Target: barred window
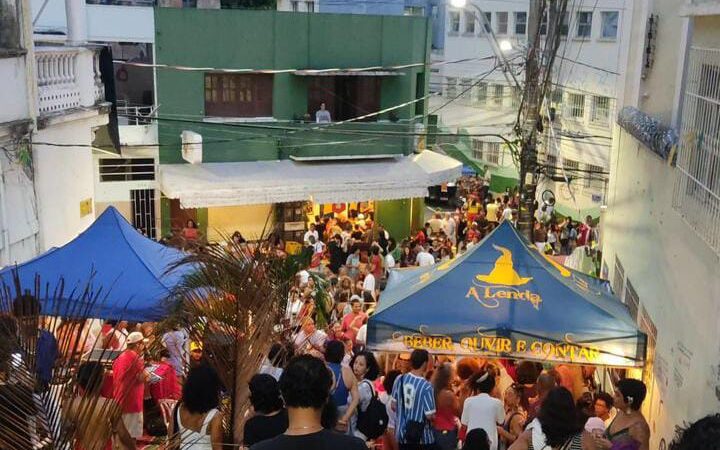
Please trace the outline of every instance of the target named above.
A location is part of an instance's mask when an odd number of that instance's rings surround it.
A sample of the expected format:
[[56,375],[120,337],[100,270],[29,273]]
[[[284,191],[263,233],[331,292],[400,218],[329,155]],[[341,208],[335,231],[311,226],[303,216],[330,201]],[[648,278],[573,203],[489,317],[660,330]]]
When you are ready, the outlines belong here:
[[479,139],[472,139],[472,152],[473,158],[477,159],[478,160],[482,160],[483,158],[483,141]]
[[593,96],[593,100],[591,120],[594,123],[600,125],[608,125],[610,121],[610,98],[602,96]]
[[567,115],[570,117],[580,119],[584,118],[585,106],[585,96],[581,94],[569,93],[568,96],[568,104]]
[[490,163],[498,165],[500,161],[501,144],[498,142],[485,142],[485,160]]
[[488,86],[487,83],[482,82],[477,85],[475,89],[476,89],[475,93],[476,93],[475,99],[476,103],[481,105],[485,105],[487,100],[487,90]]
[[472,100],[472,90],[473,80],[470,78],[462,78],[460,83],[460,87],[462,94],[462,98],[466,100]]
[[449,98],[455,98],[457,95],[457,78],[453,77],[446,77],[445,95]]
[[155,179],[155,164],[153,158],[101,158],[99,161],[99,172],[100,182],[140,181],[150,181]]
[[504,90],[504,86],[502,85],[495,85],[494,88],[493,103],[496,105],[502,105],[503,103]]

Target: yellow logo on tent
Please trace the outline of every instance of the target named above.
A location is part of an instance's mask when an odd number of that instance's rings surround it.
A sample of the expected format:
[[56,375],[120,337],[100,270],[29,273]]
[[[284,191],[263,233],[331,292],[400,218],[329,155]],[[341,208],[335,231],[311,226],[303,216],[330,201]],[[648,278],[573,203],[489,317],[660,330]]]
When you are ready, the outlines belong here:
[[515,287],[524,285],[534,279],[530,277],[524,277],[517,273],[513,265],[512,252],[503,246],[492,245],[501,254],[495,262],[493,269],[489,274],[477,274],[465,297],[472,298],[486,308],[493,309],[499,307],[501,299],[526,301],[532,304],[535,309],[539,309],[542,300],[540,295],[527,289],[521,291]]
[[508,286],[520,286],[525,284],[532,280],[532,277],[521,277],[514,269],[511,251],[506,248],[495,245],[492,246],[502,254],[496,261],[493,269],[490,274],[484,275],[480,274],[476,276],[477,280],[492,284]]

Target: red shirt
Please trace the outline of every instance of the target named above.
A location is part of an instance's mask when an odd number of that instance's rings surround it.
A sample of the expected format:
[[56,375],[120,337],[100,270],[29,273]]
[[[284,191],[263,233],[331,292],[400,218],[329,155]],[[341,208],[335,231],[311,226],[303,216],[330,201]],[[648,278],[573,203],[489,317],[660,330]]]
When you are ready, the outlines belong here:
[[416,234],[415,240],[419,242],[418,243],[422,244],[426,241],[426,237],[423,231],[421,230],[422,231],[418,231],[417,236]]
[[[346,337],[352,340],[355,345],[357,332],[362,325],[366,315],[363,311],[357,314],[351,312],[344,317],[342,321],[342,329]],[[356,330],[351,328],[351,325],[358,329]]]
[[166,362],[160,362],[154,373],[163,379],[150,385],[150,392],[153,398],[157,400],[167,399],[180,400],[180,387],[175,370],[171,365]]
[[142,375],[144,368],[144,360],[134,350],[125,350],[113,363],[113,398],[117,401],[121,408],[122,413],[138,413],[143,412],[144,382]]

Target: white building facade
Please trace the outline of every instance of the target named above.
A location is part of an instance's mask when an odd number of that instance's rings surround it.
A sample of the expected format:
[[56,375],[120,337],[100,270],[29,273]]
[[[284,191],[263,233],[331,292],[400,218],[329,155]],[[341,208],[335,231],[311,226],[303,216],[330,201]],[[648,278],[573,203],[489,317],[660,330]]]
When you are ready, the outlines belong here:
[[84,230],[93,220],[92,143],[95,129],[108,122],[108,104],[104,102],[105,94],[100,72],[98,48],[86,46],[81,33],[72,32],[61,42],[43,42],[39,39],[33,40],[30,3],[25,1],[3,0],[0,47],[0,95],[3,99],[3,107],[0,113],[0,168],[2,175],[0,186],[0,266],[24,261],[52,247],[64,244]]
[[[116,62],[114,66],[114,80],[117,104],[120,147],[120,155],[102,151],[94,151],[90,156],[85,174],[92,181],[94,217],[99,216],[109,206],[115,207],[131,223],[151,237],[158,238],[160,221],[159,194],[155,180],[158,157],[157,123],[150,118],[156,110],[154,74],[154,69]],[[110,46],[114,60],[135,63],[151,64],[154,60],[154,45],[155,33],[153,0],[134,0],[119,2],[90,1],[81,7],[87,33],[87,42]],[[33,15],[36,19],[35,33],[67,34],[68,23],[64,0],[32,1]],[[207,2],[198,2],[194,5],[181,2],[166,1],[160,6],[173,7],[210,7]],[[108,144],[107,139],[102,139],[104,144]]]
[[649,389],[643,410],[651,429],[650,448],[665,448],[673,438],[675,427],[716,412],[720,406],[720,303],[720,97],[720,1],[703,0],[680,3],[674,0],[644,1],[631,4],[635,18],[626,72],[619,103],[624,108],[614,131],[608,203],[601,222],[603,237],[603,271],[649,338],[648,365],[642,375]]
[[[590,214],[597,217],[605,198],[610,146],[617,93],[616,85],[623,70],[621,62],[628,44],[632,10],[630,0],[599,0],[595,2],[570,1],[561,32],[562,38],[552,80],[552,92],[546,102],[549,106],[544,116],[550,116],[550,107],[554,108],[552,126],[546,126],[540,151],[540,163],[557,169],[548,173],[563,182],[556,182],[541,176],[538,195],[548,188],[554,192],[558,203],[558,212],[578,219]],[[524,74],[520,65],[527,46],[528,18],[528,3],[493,0],[475,0],[462,9],[447,7],[443,64],[438,66],[439,83],[432,87],[443,95],[434,99],[431,108],[448,104],[437,111],[440,123],[454,131],[466,129],[472,140],[472,155],[492,169],[517,174],[517,167],[502,140],[491,136],[472,136],[496,133],[511,138],[521,100],[521,91],[497,54],[502,53],[520,85],[524,84]],[[541,39],[546,36],[547,18],[540,29]]]

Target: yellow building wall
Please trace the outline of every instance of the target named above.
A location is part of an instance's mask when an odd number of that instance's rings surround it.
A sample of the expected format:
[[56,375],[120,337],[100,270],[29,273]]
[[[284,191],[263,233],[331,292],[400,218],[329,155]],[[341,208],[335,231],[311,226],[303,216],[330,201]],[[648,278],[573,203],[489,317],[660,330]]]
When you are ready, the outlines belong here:
[[[272,204],[263,204],[261,205],[254,205],[223,207],[208,208],[208,239],[213,242],[226,241],[225,236],[229,236],[236,231],[239,231],[246,239],[251,240],[261,237],[264,227],[272,223]],[[271,230],[265,230],[266,234]]]

